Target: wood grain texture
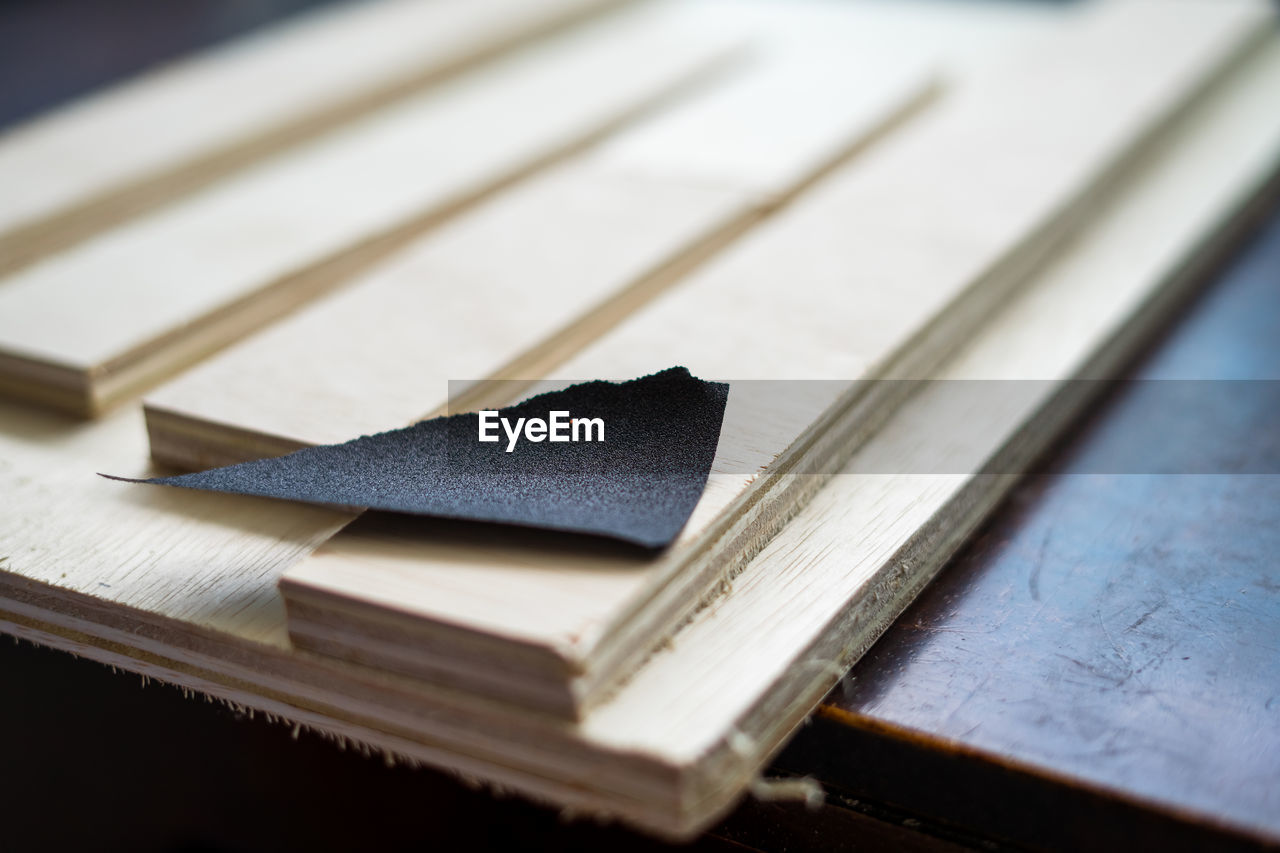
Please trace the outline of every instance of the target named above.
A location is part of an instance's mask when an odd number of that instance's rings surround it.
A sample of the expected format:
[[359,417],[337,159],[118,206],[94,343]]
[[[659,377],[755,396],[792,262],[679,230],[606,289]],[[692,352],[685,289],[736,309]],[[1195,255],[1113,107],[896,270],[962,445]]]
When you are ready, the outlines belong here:
[[[1057,22],[1051,9],[1033,6],[930,6],[927,12],[885,4],[842,5],[735,1],[686,4],[682,24],[715,33],[736,26],[752,45],[751,62],[612,136],[565,167],[511,188],[362,279],[220,354],[149,394],[145,403],[154,459],[176,467],[198,469],[286,452],[308,443],[339,441],[362,432],[396,427],[444,408],[450,380],[461,380],[541,374],[659,291],[748,223],[747,207],[768,209],[819,175],[837,149],[866,142],[885,112],[912,107],[913,68],[943,68],[952,77]],[[788,114],[785,127],[756,105]],[[347,330],[377,328],[370,342]],[[563,306],[559,328],[545,320]],[[566,244],[573,249],[559,254],[543,247]],[[486,323],[468,323],[484,311]]]
[[[404,759],[433,763],[558,804],[610,815],[668,836],[688,837],[729,806],[769,755],[978,518],[1006,481],[992,477],[837,476],[735,581],[733,592],[702,611],[622,689],[580,724],[516,712],[457,694],[289,649],[274,581],[284,564],[311,545],[321,511],[201,493],[180,495],[190,506],[152,500],[156,491],[121,489],[88,473],[102,463],[144,465],[139,414],[126,410],[89,425],[4,405],[0,476],[18,511],[0,518],[0,540],[5,542],[0,623],[6,632],[181,684]],[[1082,371],[1100,376],[1161,310],[1274,169],[1280,152],[1280,114],[1268,109],[1280,80],[1280,47],[1273,45],[1181,123],[1117,197],[1097,210],[1088,228],[962,349],[942,377],[1062,379]],[[1015,411],[978,412],[986,428],[969,432],[986,456],[1032,452],[1074,408],[1055,404],[1050,382],[1047,396]],[[912,424],[929,422],[932,402],[924,394],[910,401],[861,453],[909,453]],[[1028,431],[1028,413],[1053,412]]]
[[610,0],[379,0],[312,14],[149,73],[20,126],[0,138],[0,273],[6,273],[302,139],[339,124],[518,43],[610,5]]
[[513,54],[280,155],[178,203],[23,270],[0,287],[0,389],[89,414],[124,399],[325,290],[479,196],[604,133],[722,62],[733,41],[681,29],[677,7],[659,5],[622,14]]
[[[407,248],[366,276],[196,367],[151,394],[145,402],[153,459],[176,467],[205,468],[400,427],[425,416],[467,405],[455,381],[540,375],[602,334],[820,174],[836,160],[858,149],[920,104],[931,91],[926,66],[903,57],[774,48],[765,43],[746,67],[611,137],[600,145],[501,194]],[[751,167],[727,172],[713,157],[736,139],[753,140],[741,153]],[[505,383],[491,390],[510,398],[519,386]],[[781,112],[791,112],[785,132],[774,132]],[[803,111],[788,106],[797,100],[808,105]]]
[[[1256,37],[1265,15],[1260,5],[1110,4],[1088,12],[1035,49],[977,73],[891,139],[840,169],[805,197],[555,370],[571,378],[643,376],[664,364],[685,364],[699,377],[828,380],[824,382],[742,382],[732,388],[721,442],[706,491],[684,531],[666,553],[647,561],[630,554],[582,550],[521,534],[437,531],[431,539],[335,538],[282,578],[294,641],[308,648],[560,713],[584,713],[744,566],[911,390],[909,384],[857,381],[929,375],[1059,242],[1082,226],[1173,118]],[[1077,68],[1082,53],[1093,57],[1088,74]]]

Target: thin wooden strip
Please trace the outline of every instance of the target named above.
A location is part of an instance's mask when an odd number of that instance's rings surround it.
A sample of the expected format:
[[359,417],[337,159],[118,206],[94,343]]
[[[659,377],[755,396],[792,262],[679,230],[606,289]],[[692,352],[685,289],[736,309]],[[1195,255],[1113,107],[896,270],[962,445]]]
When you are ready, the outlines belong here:
[[[145,402],[154,459],[187,468],[208,467],[393,428],[445,409],[450,402],[451,381],[536,374],[581,348],[729,241],[823,170],[838,156],[855,151],[920,103],[931,92],[925,66],[897,57],[869,57],[854,51],[820,57],[791,51],[759,57],[751,67],[606,140],[603,145],[503,193],[408,248],[371,274],[197,367],[149,395]],[[776,141],[759,143],[762,184],[756,172],[724,177],[703,147],[689,144],[684,165],[665,147],[644,158],[649,139],[700,138],[714,150],[734,136],[769,140],[776,110],[803,97],[814,102]],[[631,152],[625,163],[615,157],[618,144]]]
[[930,375],[1060,242],[1080,227],[1180,111],[1257,39],[1267,12],[1260,4],[1132,4],[1103,5],[1010,66],[988,69],[894,138],[844,169],[694,277],[645,308],[558,370],[566,378],[626,377],[676,362],[707,378],[825,379],[788,385],[744,382],[732,389],[725,430],[704,498],[675,545],[646,565],[624,555],[584,554],[514,536],[435,533],[429,540],[387,540],[348,549],[341,535],[282,578],[295,643],[456,685],[462,672],[481,691],[499,682],[512,702],[561,691],[560,708],[586,709],[755,554],[849,453],[881,424],[910,386],[854,380]]
[[314,13],[158,70],[8,131],[0,140],[0,272],[4,274],[211,181],[272,152],[341,123],[528,39],[579,19],[611,4],[611,0],[502,0],[377,0]]
[[668,6],[620,16],[517,53],[277,157],[186,200],[28,268],[0,288],[0,389],[92,413],[119,401],[331,287],[475,198],[594,138],[723,62],[731,43],[684,32]]
[[[82,473],[103,457],[142,465],[146,452],[135,410],[79,426],[37,412],[5,405],[2,479],[21,511],[0,517],[0,540],[10,544],[0,577],[3,631],[207,693],[402,759],[442,766],[557,805],[625,820],[662,835],[689,837],[730,806],[750,779],[880,627],[885,615],[904,606],[911,590],[869,604],[872,592],[889,592],[912,572],[924,578],[953,543],[930,542],[929,529],[972,526],[978,512],[960,512],[965,478],[837,478],[741,576],[721,606],[705,610],[614,697],[579,725],[494,707],[288,648],[274,582],[281,565],[295,553],[308,510],[260,501],[261,512],[244,515],[217,495],[189,493],[204,506],[167,507],[115,491]],[[1280,113],[1268,109],[1280,80],[1280,46],[1274,45],[1226,89],[1191,115],[1113,203],[1099,210],[1086,232],[964,349],[946,377],[1063,379],[1078,372],[1099,376],[1164,315],[1212,248],[1230,234],[1244,204],[1275,173],[1280,152]],[[992,457],[1014,444],[1025,423],[993,418],[986,436]],[[899,416],[903,423],[928,419],[929,409],[918,397]]]

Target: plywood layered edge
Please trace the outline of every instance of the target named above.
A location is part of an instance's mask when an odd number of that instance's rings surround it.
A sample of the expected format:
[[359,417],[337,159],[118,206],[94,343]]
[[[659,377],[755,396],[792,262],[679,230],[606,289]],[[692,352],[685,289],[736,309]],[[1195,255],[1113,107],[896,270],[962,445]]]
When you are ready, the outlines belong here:
[[[751,230],[764,217],[836,165],[874,144],[926,107],[937,91],[927,64],[903,57],[871,58],[858,53],[815,60],[811,54],[756,49],[752,62],[622,130],[563,164],[506,191],[401,251],[338,294],[243,342],[147,395],[144,404],[154,460],[162,464],[193,469],[237,462],[392,428],[451,409],[510,403],[527,376],[542,376]],[[759,144],[759,173],[727,173],[706,167],[707,153],[737,138],[770,139],[772,111],[804,97],[812,104],[777,144]],[[452,380],[479,379],[464,394]],[[699,144],[680,147],[684,160],[670,146],[693,139]],[[344,341],[368,338],[357,353]],[[469,322],[478,315],[487,318],[483,331]],[[357,361],[363,381],[351,380]]]
[[[700,510],[670,550],[645,566],[600,560],[600,574],[617,574],[616,590],[602,591],[590,616],[559,614],[549,600],[545,631],[472,616],[481,593],[493,597],[492,614],[505,613],[503,584],[494,579],[509,565],[512,580],[546,568],[548,585],[565,584],[554,549],[530,558],[528,544],[449,562],[451,547],[426,537],[393,547],[390,539],[336,537],[281,578],[296,644],[523,705],[539,700],[542,712],[583,714],[601,700],[700,606],[711,600],[819,490],[825,473],[836,469],[890,417],[909,384],[852,381],[794,435],[772,447],[766,468],[745,479],[715,468]],[[1097,159],[1057,164],[1079,184],[1062,185],[1063,175],[1047,175],[1031,222],[1004,223],[1018,239],[993,245],[975,275],[905,326],[907,334],[868,360],[863,379],[927,377],[1059,249],[1085,228],[1103,205],[1129,189],[1131,174],[1184,112],[1193,109],[1263,42],[1261,7],[1241,4],[1223,18],[1204,18],[1221,29],[1198,45],[1199,57],[1159,83],[1169,89],[1123,108],[1109,104],[1107,118],[1117,123],[1101,145],[1085,137],[1074,157],[1091,150]],[[905,137],[852,163],[798,205],[763,227],[766,237],[747,240],[725,264],[718,260],[570,362],[565,375],[621,377],[648,352],[680,351],[685,335],[680,316],[707,319],[697,288],[719,277],[721,305],[730,306],[747,275],[784,274],[780,264],[762,260],[770,243],[789,259],[797,255],[777,234],[799,241],[798,232],[825,214],[854,207],[841,193],[877,181],[877,154],[897,166],[907,184],[955,149],[947,132],[930,136],[932,121],[968,143],[1000,134],[980,94],[949,115],[945,101],[905,129]],[[1119,50],[1119,35],[1140,33],[1142,24],[1181,27],[1183,39],[1200,38],[1176,12],[1139,4],[1086,19],[1083,39],[1100,38],[1120,66],[1132,60]],[[764,316],[723,309],[742,324],[733,340],[746,347]],[[1016,147],[1004,152],[993,138],[982,148],[991,174],[999,174],[1001,158],[1022,156]],[[1027,93],[994,99],[1007,116]],[[821,266],[822,256],[808,256],[790,269],[802,276],[805,263]],[[1076,99],[1094,89],[1059,80]],[[585,573],[578,582],[588,596],[600,580]],[[1060,58],[1076,62],[1068,41],[1058,45]],[[417,597],[407,579],[420,572],[424,579]],[[474,573],[476,593],[455,594]],[[1077,99],[1072,105],[1090,113],[1097,104]],[[894,148],[914,144],[912,161]],[[694,364],[695,373],[728,379]],[[1113,83],[1099,75],[1095,84],[1109,90]],[[804,292],[803,280],[788,292]],[[475,573],[479,562],[492,573]],[[927,206],[928,189],[917,193]]]
[[[409,239],[490,194],[599,139],[667,99],[725,69],[744,47],[734,36],[708,36],[681,28],[678,7],[659,4],[605,20],[517,52],[266,160],[196,194],[19,271],[0,287],[0,389],[12,396],[59,406],[78,415],[96,415],[343,282]],[[499,132],[514,115],[523,121],[521,134]]]
[[[7,633],[170,682],[320,732],[392,760],[428,763],[577,812],[622,820],[666,837],[688,838],[730,807],[751,777],[824,692],[959,542],[1011,478],[896,479],[897,484],[841,476],[833,480],[744,573],[720,605],[704,609],[610,701],[578,725],[466,703],[461,698],[297,651],[270,639],[254,641],[164,614],[166,595],[136,607],[70,589],[55,574],[24,576],[22,564],[8,563],[0,575],[0,624]],[[1210,109],[1199,111],[1147,169],[1147,181],[1099,217],[1094,227],[964,349],[948,377],[1064,379],[1073,375],[1107,376],[1172,309],[1208,263],[1248,221],[1242,214],[1275,172],[1280,151],[1280,119],[1265,108],[1280,77],[1280,51],[1274,49]],[[1013,470],[1053,436],[1052,424],[1022,419],[985,432],[993,470]],[[915,509],[873,543],[859,534],[877,523],[865,510],[894,493],[899,505]],[[1080,402],[1050,396],[1034,405],[1060,427]],[[203,581],[197,568],[172,573],[173,592]],[[1108,269],[1121,287],[1098,276]]]
[[[510,48],[619,4],[622,0],[543,0],[513,3],[508,0],[477,0],[464,4],[408,0],[383,0],[313,13],[162,68],[7,131],[0,138],[0,183],[8,182],[12,192],[0,205],[0,276],[200,188],[251,163],[385,105]],[[256,85],[261,79],[287,74],[293,78],[275,86]],[[56,187],[40,185],[56,165]]]

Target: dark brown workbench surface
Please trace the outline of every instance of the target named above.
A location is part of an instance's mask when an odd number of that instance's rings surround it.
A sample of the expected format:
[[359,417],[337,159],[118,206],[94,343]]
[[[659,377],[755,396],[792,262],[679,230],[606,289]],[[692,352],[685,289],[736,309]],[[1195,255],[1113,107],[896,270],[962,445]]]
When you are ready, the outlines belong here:
[[866,796],[1022,843],[1073,849],[1102,833],[1116,842],[1161,839],[1161,844],[1227,839],[1198,831],[1213,824],[1280,842],[1280,397],[1280,212],[1276,213],[1173,331],[1133,371],[1140,380],[1201,379],[1156,387],[1125,385],[1052,456],[1053,473],[1023,481],[996,517],[861,661],[821,712],[822,723],[800,737],[780,762]]
[[[815,775],[826,785],[830,804],[821,810],[747,803],[698,849],[837,850],[1021,846],[1064,849],[1105,846],[1210,847],[1280,845],[1280,445],[1280,409],[1274,383],[1220,385],[1188,384],[1188,405],[1154,414],[1140,384],[1120,389],[1051,456],[1056,472],[1031,478],[857,667],[776,762],[780,772]],[[0,649],[0,850],[40,847],[220,850],[508,846],[571,849],[649,849],[659,846],[620,830],[561,825],[553,813],[468,790],[439,774],[384,766],[197,701],[55,652],[6,645]],[[145,65],[307,4],[308,0],[268,2],[117,0],[108,16],[91,0],[4,0],[0,7],[0,126]],[[1280,378],[1280,217],[1278,212],[1135,371],[1136,376],[1255,380]]]

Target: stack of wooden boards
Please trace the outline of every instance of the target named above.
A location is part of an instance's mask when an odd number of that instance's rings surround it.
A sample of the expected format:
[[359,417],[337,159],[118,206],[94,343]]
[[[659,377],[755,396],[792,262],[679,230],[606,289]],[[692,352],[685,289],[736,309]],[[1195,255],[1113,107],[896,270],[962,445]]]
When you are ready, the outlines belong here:
[[[488,30],[467,19],[465,37],[404,47],[412,68],[378,56],[349,89],[312,89],[263,106],[160,153],[111,151],[39,216],[5,200],[3,247],[22,246],[0,288],[0,384],[25,403],[4,404],[0,477],[15,509],[0,520],[0,624],[5,631],[184,685],[406,759],[434,764],[677,838],[695,833],[731,805],[794,726],[925,584],[1030,460],[1086,401],[1088,387],[1067,379],[1112,376],[1228,239],[1273,178],[1280,153],[1280,55],[1265,2],[1203,0],[1095,3],[1063,10],[954,5],[657,4],[612,11],[447,78],[463,62],[605,4],[540,0]],[[553,380],[633,377],[675,364],[731,383],[729,411],[707,491],[679,540],[657,557],[558,536],[349,514],[225,495],[120,487],[91,472],[140,473],[148,454],[166,465],[205,467],[396,427],[445,409],[507,403]],[[35,199],[56,147],[86,147],[99,126],[132,128],[253,68],[287,67],[340,32],[343,15],[372,27],[454,6],[381,0],[152,77],[0,139],[0,174],[22,174]],[[957,401],[952,384],[897,379],[1020,380],[1017,392]],[[94,422],[74,422],[28,403],[110,414]],[[967,464],[919,474],[921,454]]]

